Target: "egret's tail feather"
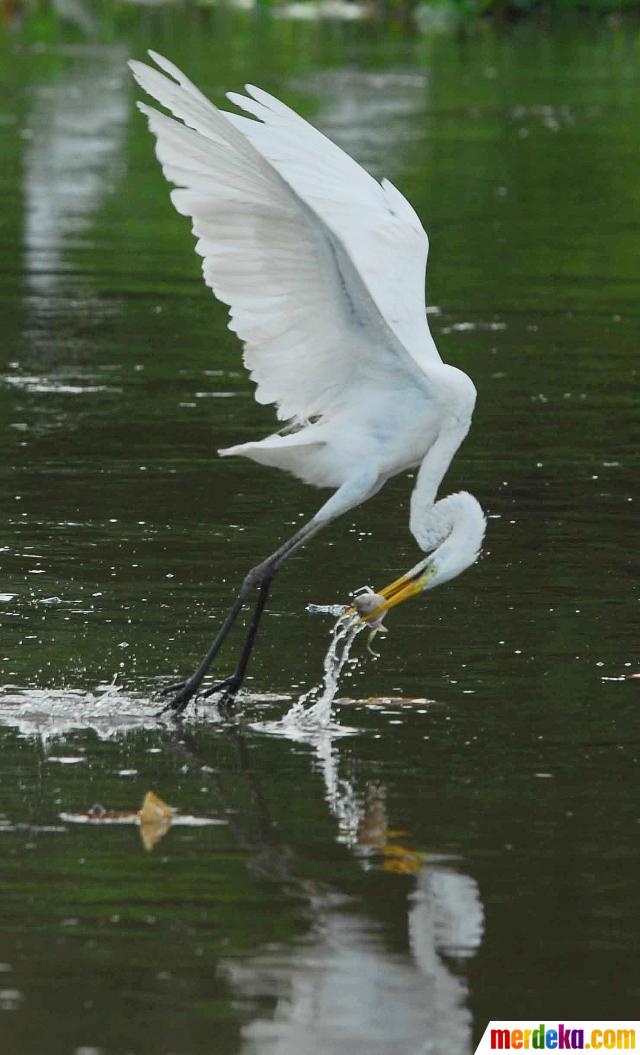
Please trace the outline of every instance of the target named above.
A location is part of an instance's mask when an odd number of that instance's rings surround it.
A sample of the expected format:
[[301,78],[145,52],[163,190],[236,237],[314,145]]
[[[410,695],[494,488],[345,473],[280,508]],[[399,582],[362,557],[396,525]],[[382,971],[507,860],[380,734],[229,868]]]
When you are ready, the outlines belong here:
[[249,458],[259,464],[275,467],[294,474],[305,482],[318,486],[336,486],[335,480],[326,480],[322,456],[326,446],[321,440],[305,437],[300,433],[287,436],[273,435],[259,441],[242,443],[218,450],[218,454],[223,457],[238,455]]

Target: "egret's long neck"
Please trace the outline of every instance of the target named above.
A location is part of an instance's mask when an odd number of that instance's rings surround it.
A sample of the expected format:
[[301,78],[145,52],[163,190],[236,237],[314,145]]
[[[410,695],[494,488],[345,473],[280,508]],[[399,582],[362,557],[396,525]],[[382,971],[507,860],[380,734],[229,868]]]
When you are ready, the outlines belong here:
[[438,489],[454,455],[467,432],[467,428],[455,428],[442,431],[423,460],[418,473],[415,487],[411,496],[410,519],[410,530],[423,551],[428,552],[436,548],[449,534],[452,526],[448,518],[444,516],[435,506]]

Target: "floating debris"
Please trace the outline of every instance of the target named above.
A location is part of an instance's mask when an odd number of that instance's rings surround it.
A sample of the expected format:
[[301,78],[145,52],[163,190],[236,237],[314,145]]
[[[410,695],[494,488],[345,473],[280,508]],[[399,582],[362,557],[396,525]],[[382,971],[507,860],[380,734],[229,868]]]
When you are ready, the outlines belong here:
[[148,851],[152,850],[174,825],[194,827],[220,825],[225,824],[224,820],[183,815],[179,814],[175,808],[170,806],[152,791],[148,791],[145,796],[140,809],[136,811],[110,811],[100,804],[96,804],[85,814],[76,814],[63,812],[59,814],[60,819],[67,823],[105,825],[139,825],[143,846]]
[[156,844],[168,832],[176,812],[151,791],[146,794],[138,815],[139,819],[142,842],[147,852],[151,851]]

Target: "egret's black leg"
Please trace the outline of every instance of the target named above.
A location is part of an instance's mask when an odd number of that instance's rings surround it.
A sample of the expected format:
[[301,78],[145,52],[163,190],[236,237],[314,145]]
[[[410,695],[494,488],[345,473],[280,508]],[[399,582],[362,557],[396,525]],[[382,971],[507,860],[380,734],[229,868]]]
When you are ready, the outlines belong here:
[[358,505],[380,489],[387,478],[369,467],[359,475],[346,481],[321,508],[316,515],[268,558],[249,572],[222,627],[200,665],[191,677],[185,681],[168,687],[160,694],[165,695],[173,694],[173,698],[160,713],[170,710],[177,716],[183,712],[189,701],[197,692],[209,669],[253,590],[267,586],[266,592],[259,598],[238,668],[230,680],[234,683],[241,668],[241,681],[248,664],[270,585],[274,577],[291,554],[305,543],[322,528],[347,511]]
[[250,590],[245,589],[245,583],[238,595],[223,625],[201,663],[192,676],[184,681],[166,687],[159,692],[161,696],[175,694],[173,699],[158,712],[158,717],[171,709],[176,715],[181,714],[189,701],[196,692],[203,680],[210,666],[220,649],[239,615]]
[[203,692],[198,697],[206,698],[218,693],[223,693],[218,705],[228,707],[232,702],[244,679],[251,655],[254,647],[258,629],[270,590],[272,579],[267,579],[260,585],[258,600],[255,606],[249,629],[236,670],[232,675]]
[[[176,683],[160,690],[159,696],[172,695],[173,699],[158,713],[161,715],[171,710],[176,717],[182,713],[190,700],[197,692],[213,662],[225,641],[250,595],[257,586],[261,592],[256,607],[238,669],[230,680],[235,682],[238,671],[243,667],[239,685],[246,671],[270,585],[275,575],[295,549],[302,545],[325,524],[312,519],[268,558],[248,573],[223,625],[201,663],[191,677],[182,682]],[[266,592],[262,592],[263,585],[267,587]]]

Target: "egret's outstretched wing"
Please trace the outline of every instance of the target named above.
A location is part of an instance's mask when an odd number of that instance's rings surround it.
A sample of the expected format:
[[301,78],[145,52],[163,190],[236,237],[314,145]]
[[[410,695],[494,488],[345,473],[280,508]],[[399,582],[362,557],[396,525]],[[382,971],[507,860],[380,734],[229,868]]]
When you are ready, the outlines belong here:
[[419,384],[428,384],[423,370],[439,358],[428,331],[424,301],[424,275],[429,242],[413,209],[390,183],[379,184],[343,152],[284,105],[251,87],[252,98],[231,97],[261,119],[257,121],[220,111],[169,61],[150,53],[170,78],[143,64],[131,62],[133,73],[142,87],[180,121],[139,103],[157,139],[157,153],[167,178],[179,186],[171,195],[177,210],[192,218],[206,283],[231,310],[231,326],[245,343],[244,359],[257,386],[257,401],[277,404],[279,418],[306,418],[329,411],[347,387],[366,374],[405,371]]
[[425,275],[429,244],[427,235],[414,209],[404,196],[386,179],[379,183],[345,152],[290,108],[266,92],[251,85],[245,85],[249,97],[231,92],[226,94],[231,102],[260,120],[256,121],[230,113],[224,115],[244,134],[341,241],[388,325],[419,364],[433,358],[440,359],[428,329],[425,305]]

